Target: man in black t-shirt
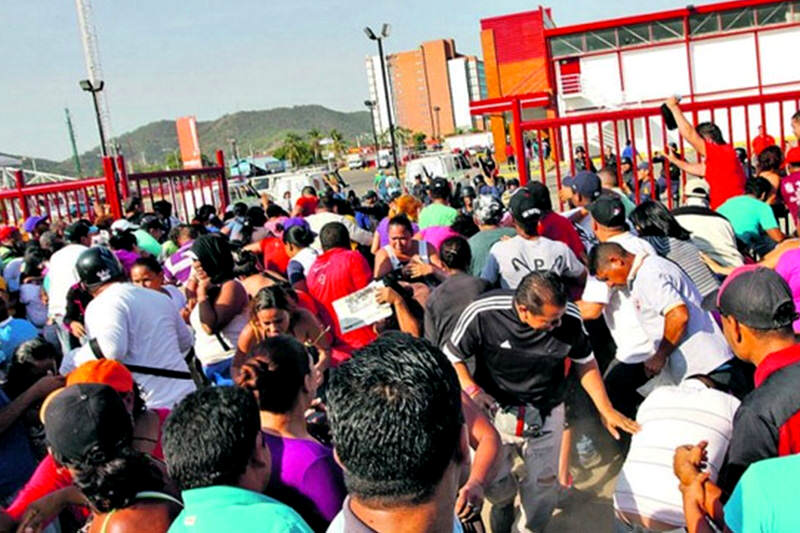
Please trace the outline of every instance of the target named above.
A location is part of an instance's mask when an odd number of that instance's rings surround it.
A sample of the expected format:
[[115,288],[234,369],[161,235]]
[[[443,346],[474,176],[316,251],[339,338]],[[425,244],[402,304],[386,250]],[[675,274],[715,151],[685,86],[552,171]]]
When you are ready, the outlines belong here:
[[[492,415],[495,426],[501,434],[508,460],[516,453],[525,463],[526,476],[519,481],[511,474],[509,461],[502,465],[495,481],[487,490],[487,498],[492,502],[491,531],[509,531],[513,518],[513,501],[519,491],[525,530],[540,531],[547,524],[557,501],[557,466],[563,425],[566,384],[565,360],[569,359],[576,365],[581,384],[592,399],[610,433],[617,439],[621,430],[631,433],[638,429],[637,424],[614,409],[608,398],[577,307],[567,301],[566,290],[557,276],[549,272],[533,272],[524,277],[516,291],[507,290],[493,291],[484,295],[465,309],[443,350],[453,362],[463,390]],[[466,360],[475,357],[475,377],[467,369]]]

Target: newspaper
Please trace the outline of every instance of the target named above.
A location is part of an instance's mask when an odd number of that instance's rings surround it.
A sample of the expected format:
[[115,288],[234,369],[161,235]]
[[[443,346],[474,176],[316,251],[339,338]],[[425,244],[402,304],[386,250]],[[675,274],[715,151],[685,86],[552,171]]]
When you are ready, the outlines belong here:
[[339,321],[340,328],[342,333],[347,333],[362,327],[373,324],[392,315],[392,308],[390,304],[379,304],[376,299],[377,291],[385,286],[382,281],[374,281],[366,287],[337,300],[333,301],[333,307]]

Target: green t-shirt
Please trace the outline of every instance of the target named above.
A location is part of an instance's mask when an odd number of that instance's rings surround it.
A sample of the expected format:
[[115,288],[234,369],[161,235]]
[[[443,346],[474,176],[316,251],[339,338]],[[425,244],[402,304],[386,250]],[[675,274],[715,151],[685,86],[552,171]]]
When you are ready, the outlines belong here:
[[155,238],[146,231],[138,228],[134,233],[137,240],[137,244],[139,248],[145,251],[149,254],[157,258],[161,257],[161,246]]
[[450,206],[436,203],[432,203],[421,210],[419,217],[418,223],[420,230],[433,226],[450,226],[454,222],[458,215],[458,211]]
[[766,230],[778,228],[778,224],[771,207],[766,203],[751,196],[741,195],[729,199],[717,208],[717,212],[726,217],[730,222],[737,237],[751,247],[757,245],[759,241],[764,240]]
[[469,271],[472,276],[480,277],[486,263],[491,247],[504,236],[512,237],[516,235],[516,231],[512,228],[503,227],[481,231],[472,236],[468,241],[470,248],[472,258]]
[[168,531],[170,533],[216,533],[227,531],[242,533],[312,533],[311,529],[296,511],[284,504],[262,494],[232,486],[214,486],[187,490],[182,492],[184,509],[173,522]]

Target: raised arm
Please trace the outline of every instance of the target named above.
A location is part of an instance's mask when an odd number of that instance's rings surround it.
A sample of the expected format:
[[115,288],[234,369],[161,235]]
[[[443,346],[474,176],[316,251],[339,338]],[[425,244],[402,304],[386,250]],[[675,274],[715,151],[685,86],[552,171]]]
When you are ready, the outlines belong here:
[[691,123],[686,119],[679,106],[678,100],[674,97],[670,97],[664,102],[672,113],[678,126],[678,130],[681,136],[687,140],[694,148],[698,153],[704,156],[706,155],[705,140],[699,134]]

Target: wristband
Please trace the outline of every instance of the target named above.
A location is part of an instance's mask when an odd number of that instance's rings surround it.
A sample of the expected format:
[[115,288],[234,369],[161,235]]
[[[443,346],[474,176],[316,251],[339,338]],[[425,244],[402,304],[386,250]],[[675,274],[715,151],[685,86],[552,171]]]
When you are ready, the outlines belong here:
[[478,393],[482,392],[482,388],[476,384],[472,384],[465,388],[464,391],[470,398],[474,398]]

